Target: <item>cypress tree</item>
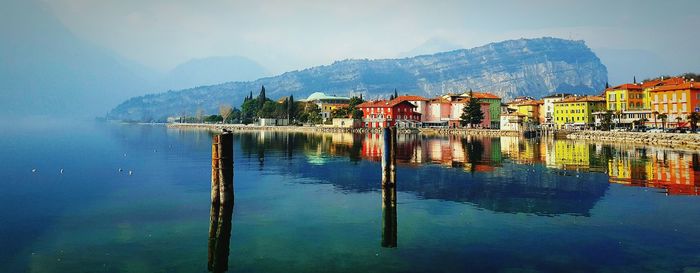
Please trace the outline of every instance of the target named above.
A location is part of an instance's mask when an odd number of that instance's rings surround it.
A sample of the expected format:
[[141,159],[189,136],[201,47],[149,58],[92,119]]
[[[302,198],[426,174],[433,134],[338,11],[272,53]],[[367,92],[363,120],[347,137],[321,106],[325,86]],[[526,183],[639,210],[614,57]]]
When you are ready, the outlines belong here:
[[258,103],[261,110],[266,101],[267,100],[265,92],[265,89],[264,84],[261,88],[261,90],[258,97]]
[[469,96],[469,100],[464,106],[462,115],[460,117],[460,125],[465,126],[469,124],[474,125],[480,124],[484,118],[484,114],[481,110],[479,99],[473,98],[473,93],[470,89]]
[[609,89],[609,84],[606,80],[605,89]]
[[394,90],[394,98],[398,98],[398,95],[396,87]]

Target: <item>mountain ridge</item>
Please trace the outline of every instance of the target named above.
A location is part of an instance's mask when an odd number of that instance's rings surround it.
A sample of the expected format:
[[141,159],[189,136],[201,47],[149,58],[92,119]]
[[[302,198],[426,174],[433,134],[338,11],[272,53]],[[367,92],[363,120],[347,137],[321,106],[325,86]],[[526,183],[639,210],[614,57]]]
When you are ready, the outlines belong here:
[[478,47],[396,59],[347,59],[324,65],[286,72],[278,75],[245,82],[229,82],[131,98],[110,111],[107,118],[123,120],[144,121],[162,121],[168,116],[194,113],[198,108],[213,113],[223,103],[238,106],[249,92],[257,93],[261,85],[265,85],[268,97],[280,97],[292,94],[299,99],[317,91],[347,96],[363,94],[365,98],[378,98],[390,95],[396,87],[400,93],[409,93],[431,97],[448,92],[463,92],[470,89],[492,92],[506,99],[524,95],[538,97],[556,92],[589,93],[600,90],[607,82],[607,70],[600,60],[583,41],[574,41],[548,37],[543,38],[510,40],[491,43]]

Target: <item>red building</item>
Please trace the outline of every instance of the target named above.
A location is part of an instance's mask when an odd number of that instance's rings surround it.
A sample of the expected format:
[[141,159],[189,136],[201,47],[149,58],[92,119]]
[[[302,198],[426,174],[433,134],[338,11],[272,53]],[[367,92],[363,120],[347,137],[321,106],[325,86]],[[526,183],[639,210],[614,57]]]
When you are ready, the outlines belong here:
[[415,111],[417,106],[409,102],[406,98],[399,97],[392,100],[369,101],[355,106],[363,112],[363,127],[370,128],[383,128],[391,126],[404,127],[420,127],[421,114]]

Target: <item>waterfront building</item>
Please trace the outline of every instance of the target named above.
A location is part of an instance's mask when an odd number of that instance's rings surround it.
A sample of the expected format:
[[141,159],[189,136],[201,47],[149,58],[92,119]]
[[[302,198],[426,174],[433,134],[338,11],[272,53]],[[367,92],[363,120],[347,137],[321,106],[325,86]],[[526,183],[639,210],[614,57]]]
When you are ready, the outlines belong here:
[[524,117],[523,122],[530,123],[538,124],[543,123],[541,119],[543,115],[541,113],[541,109],[543,102],[539,100],[523,100],[516,102],[509,102],[509,109],[513,110],[513,113],[517,113]]
[[679,84],[663,85],[650,90],[652,111],[667,115],[666,123],[671,127],[688,127],[690,123],[686,120],[691,112],[700,112],[700,84],[691,81],[687,81]]
[[[476,98],[480,100],[480,102],[484,102],[489,103],[488,112],[484,112],[484,116],[489,115],[490,124],[488,128],[498,129],[500,125],[499,121],[501,113],[501,105],[502,101],[501,98],[491,93],[483,92],[471,92],[475,99]],[[469,92],[467,92],[462,94],[463,97],[469,98]]]
[[427,106],[429,100],[426,98],[420,96],[414,95],[402,95],[404,96],[399,96],[395,99],[405,100],[416,106],[415,110],[414,111],[421,114],[421,122],[425,120],[426,116]]
[[606,107],[606,102],[603,97],[595,96],[572,96],[553,103],[554,107],[554,120],[555,126],[559,129],[588,128],[593,126],[595,121],[594,117],[594,113],[603,111]]
[[[423,120],[424,127],[444,127],[457,128],[462,127],[460,122],[464,107],[469,102],[470,98],[459,95],[448,94],[441,97],[435,98],[427,101],[425,116]],[[485,128],[491,128],[492,124],[490,108],[492,103],[479,99],[480,108],[484,115],[484,118],[478,127]]]
[[341,108],[348,107],[349,105],[350,98],[333,95],[327,95],[322,92],[316,92],[311,94],[308,98],[299,101],[310,103],[315,103],[321,110],[321,116],[324,122],[325,121],[330,118],[333,110]]
[[421,123],[421,114],[415,111],[416,106],[405,99],[399,97],[392,100],[367,101],[356,106],[356,108],[361,110],[363,113],[362,126],[368,128],[383,128],[393,126],[409,128],[419,127]]
[[606,110],[623,112],[629,110],[644,110],[644,93],[641,84],[623,84],[618,86],[612,87],[605,90]]
[[561,100],[567,97],[573,96],[572,94],[561,93],[557,94],[553,94],[542,98],[543,104],[540,110],[544,117],[542,119],[542,126],[548,128],[554,128],[555,124],[554,121],[554,105],[553,103]]

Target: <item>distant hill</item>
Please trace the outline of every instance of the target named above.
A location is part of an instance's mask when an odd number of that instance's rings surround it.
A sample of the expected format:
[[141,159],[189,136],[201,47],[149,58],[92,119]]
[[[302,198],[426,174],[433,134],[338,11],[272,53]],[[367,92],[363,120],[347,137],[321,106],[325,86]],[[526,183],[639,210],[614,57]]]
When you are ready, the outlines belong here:
[[162,90],[188,88],[196,86],[209,85],[232,81],[251,81],[262,77],[269,76],[269,71],[258,63],[248,58],[239,56],[224,56],[222,57],[212,57],[200,59],[194,59],[177,66],[168,73],[160,82]]
[[29,0],[3,2],[0,8],[0,72],[0,113],[3,117],[12,116],[40,115],[57,116],[77,116],[92,117],[106,113],[109,108],[129,97],[145,93],[152,85],[146,74],[139,70],[139,65],[131,62],[110,51],[81,40],[62,25],[41,2]]
[[344,95],[363,94],[366,99],[387,96],[396,88],[401,94],[408,93],[426,96],[434,96],[448,92],[464,92],[469,89],[488,91],[507,99],[519,96],[541,97],[555,92],[588,93],[602,90],[607,80],[607,69],[584,42],[550,38],[512,40],[489,44],[479,47],[399,59],[359,60],[345,60],[326,65],[246,82],[232,82],[130,98],[108,113],[110,119],[141,121],[163,121],[166,117],[186,113],[192,114],[199,108],[213,114],[222,102],[238,106],[250,91],[256,94],[261,85],[265,85],[268,97],[275,98],[292,94],[297,98],[303,98],[316,91],[323,91],[331,94]]

